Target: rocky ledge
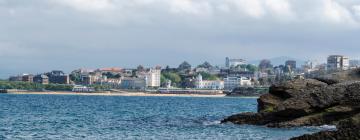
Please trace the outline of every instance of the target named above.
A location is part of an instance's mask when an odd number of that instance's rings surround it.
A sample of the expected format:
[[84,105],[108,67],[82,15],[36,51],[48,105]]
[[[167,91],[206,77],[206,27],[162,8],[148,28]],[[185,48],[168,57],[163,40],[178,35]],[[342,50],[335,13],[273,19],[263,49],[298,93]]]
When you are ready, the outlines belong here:
[[306,135],[294,138],[291,140],[316,140],[333,139],[356,140],[360,139],[360,70],[350,71],[351,72],[333,74],[333,78],[329,77],[312,79],[300,79],[271,86],[268,94],[261,95],[258,101],[258,112],[256,113],[247,112],[231,116],[223,120],[222,123],[230,122],[238,124],[264,125],[268,127],[287,127],[310,126],[333,125],[337,126],[337,131],[325,131],[309,135]]

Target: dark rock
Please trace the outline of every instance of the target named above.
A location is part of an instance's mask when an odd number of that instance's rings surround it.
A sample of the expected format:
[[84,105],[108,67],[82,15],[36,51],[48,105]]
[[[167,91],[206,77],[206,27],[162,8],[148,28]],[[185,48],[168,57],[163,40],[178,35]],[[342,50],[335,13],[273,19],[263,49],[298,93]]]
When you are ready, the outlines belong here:
[[239,87],[234,89],[230,92],[225,94],[227,94],[227,96],[252,96],[257,97],[264,94],[268,93],[268,88],[252,87]]
[[309,126],[332,125],[336,125],[338,129],[337,131],[328,131],[316,133],[312,135],[306,135],[293,139],[297,140],[338,139],[360,139],[359,135],[360,119],[360,82],[355,80],[360,80],[360,70],[350,71],[351,72],[336,73],[332,76],[336,78],[327,77],[322,79],[299,79],[284,83],[274,85],[269,88],[269,93],[261,96],[258,100],[258,113],[243,113],[231,116],[223,120],[222,123],[231,122],[237,124],[241,124],[264,125],[270,127],[286,127]]

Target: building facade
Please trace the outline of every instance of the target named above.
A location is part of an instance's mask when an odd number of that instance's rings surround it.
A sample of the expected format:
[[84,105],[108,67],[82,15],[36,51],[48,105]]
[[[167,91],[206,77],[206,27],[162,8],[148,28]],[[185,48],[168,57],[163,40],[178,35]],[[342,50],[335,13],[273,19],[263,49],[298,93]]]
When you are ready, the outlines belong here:
[[95,92],[95,89],[92,87],[90,87],[77,85],[73,87],[72,91],[75,92]]
[[37,76],[33,77],[33,81],[34,83],[45,84],[49,84],[49,77],[47,75],[41,74],[39,75],[35,75]]
[[327,59],[327,70],[331,71],[336,70],[348,70],[350,66],[349,59],[348,57],[341,55],[330,55]]
[[65,74],[63,71],[55,70],[46,74],[49,78],[49,82],[51,83],[58,84],[68,84],[70,83],[70,79],[69,75]]
[[224,78],[224,89],[229,90],[231,90],[238,87],[249,86],[253,85],[251,83],[251,79],[246,77],[226,77],[228,78]]
[[123,78],[121,81],[121,88],[124,89],[130,89],[145,90],[146,86],[146,82],[145,78]]
[[152,68],[150,69],[149,69],[143,72],[138,73],[138,77],[141,78],[142,78],[146,80],[146,87],[156,88],[161,86],[161,80],[160,82],[161,72],[161,68]]
[[199,74],[196,79],[195,83],[195,87],[198,89],[208,89],[219,90],[224,89],[224,81],[218,80],[203,80],[202,76],[203,75]]
[[25,82],[27,82],[32,83],[33,81],[34,76],[30,74],[26,74],[28,75],[23,75],[22,77],[22,81]]
[[227,68],[234,67],[239,66],[237,65],[242,65],[247,64],[246,60],[242,59],[231,59],[228,57],[226,57],[225,64]]

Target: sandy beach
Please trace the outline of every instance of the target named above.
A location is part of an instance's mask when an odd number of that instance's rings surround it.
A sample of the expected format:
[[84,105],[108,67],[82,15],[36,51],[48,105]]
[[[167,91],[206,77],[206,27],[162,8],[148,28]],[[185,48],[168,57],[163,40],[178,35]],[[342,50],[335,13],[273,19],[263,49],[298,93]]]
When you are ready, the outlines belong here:
[[157,96],[182,97],[225,97],[225,94],[164,94],[154,93],[136,92],[132,92],[114,93],[104,93],[106,92],[100,93],[85,93],[67,92],[59,92],[52,91],[48,92],[12,92],[7,94],[30,94],[49,95],[74,95],[93,96]]

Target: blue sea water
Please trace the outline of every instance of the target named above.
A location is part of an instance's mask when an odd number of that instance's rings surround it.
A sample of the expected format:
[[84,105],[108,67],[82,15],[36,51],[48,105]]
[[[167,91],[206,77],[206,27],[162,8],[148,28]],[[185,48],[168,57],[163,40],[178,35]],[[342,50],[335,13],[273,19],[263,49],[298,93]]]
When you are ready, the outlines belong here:
[[220,120],[232,114],[243,112],[256,111],[256,99],[246,98],[208,98],[186,97],[133,97],[111,96],[87,96],[65,95],[22,95],[0,94],[0,139],[157,139],[197,139],[201,140],[206,139],[222,139],[261,140],[265,139],[274,140],[281,140],[307,133],[313,133],[321,130],[321,128],[309,127],[285,129],[277,129],[258,126],[226,124],[220,124]]

